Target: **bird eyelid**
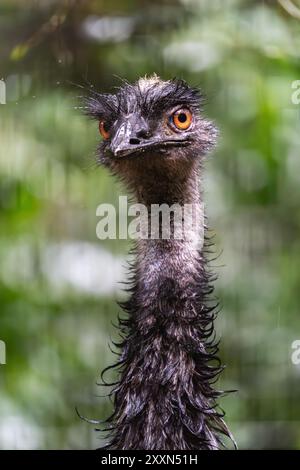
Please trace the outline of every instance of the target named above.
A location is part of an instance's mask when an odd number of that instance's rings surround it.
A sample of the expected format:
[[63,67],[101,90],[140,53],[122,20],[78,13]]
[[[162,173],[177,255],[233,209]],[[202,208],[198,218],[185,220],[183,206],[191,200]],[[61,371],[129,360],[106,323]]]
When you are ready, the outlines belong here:
[[186,110],[192,113],[194,112],[191,106],[188,105],[190,104],[184,103],[179,103],[175,105],[174,105],[169,109],[168,113],[171,114],[172,114],[180,110]]

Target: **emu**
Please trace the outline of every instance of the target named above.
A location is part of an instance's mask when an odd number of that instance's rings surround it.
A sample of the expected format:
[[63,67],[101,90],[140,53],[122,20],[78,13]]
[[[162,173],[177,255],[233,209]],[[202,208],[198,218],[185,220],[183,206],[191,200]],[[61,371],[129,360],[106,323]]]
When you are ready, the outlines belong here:
[[[137,240],[135,248],[136,260],[133,266],[129,300],[120,303],[127,316],[119,321],[122,336],[119,359],[115,365],[119,371],[119,380],[113,389],[114,412],[108,419],[109,437],[107,449],[187,450],[223,448],[225,436],[233,439],[216,402],[223,392],[216,390],[213,385],[223,368],[218,357],[218,344],[215,340],[214,325],[216,306],[211,297],[213,276],[207,266],[207,244],[195,248],[195,240],[205,227],[204,218],[196,217],[197,223],[188,223],[188,236]],[[97,152],[99,161],[124,183],[137,202],[149,208],[154,204],[181,205],[190,204],[203,216],[201,182],[204,156],[215,145],[217,132],[213,123],[204,117],[202,111],[203,96],[199,90],[188,86],[186,82],[176,79],[164,81],[155,75],[143,78],[132,84],[125,82],[114,95],[94,92],[86,101],[87,114],[98,121],[102,139]],[[171,216],[171,236],[174,231],[174,221]]]

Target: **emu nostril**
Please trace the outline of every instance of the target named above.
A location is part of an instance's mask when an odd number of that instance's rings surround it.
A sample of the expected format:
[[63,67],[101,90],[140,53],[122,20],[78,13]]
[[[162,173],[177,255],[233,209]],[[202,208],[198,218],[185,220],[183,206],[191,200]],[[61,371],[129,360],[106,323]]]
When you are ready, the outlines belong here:
[[140,144],[140,139],[135,138],[131,138],[129,141],[130,144],[135,145]]
[[138,131],[136,135],[138,135],[136,136],[142,139],[148,139],[150,137],[150,133],[148,129],[144,128],[146,129],[142,129]]

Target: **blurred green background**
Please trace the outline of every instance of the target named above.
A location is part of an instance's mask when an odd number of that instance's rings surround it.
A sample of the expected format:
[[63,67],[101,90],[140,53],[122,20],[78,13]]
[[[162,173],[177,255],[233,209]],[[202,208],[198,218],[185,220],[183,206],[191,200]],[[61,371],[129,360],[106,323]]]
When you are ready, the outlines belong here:
[[91,425],[77,418],[75,409],[88,418],[98,419],[109,415],[111,405],[102,388],[96,385],[101,370],[115,360],[108,344],[119,336],[113,325],[120,310],[114,302],[122,297],[121,283],[126,277],[127,242],[98,240],[96,236],[96,207],[102,202],[116,202],[119,194],[127,194],[102,168],[97,167],[94,153],[99,137],[96,124],[85,119],[80,112],[80,96],[86,92],[74,84],[106,91],[120,84],[119,76],[131,81],[147,73],[156,72],[164,78],[180,77],[203,88],[208,98],[205,113],[215,120],[220,129],[220,145],[207,162],[204,181],[206,206],[211,226],[216,233],[216,252],[221,254],[214,263],[219,278],[215,286],[223,307],[217,323],[217,331],[221,339],[221,356],[227,367],[219,383],[219,388],[239,390],[221,401],[239,448],[300,448],[300,367],[291,363],[292,342],[300,337],[299,306],[300,266],[300,159],[300,107],[292,102],[293,82],[300,78],[300,1],[208,0],[112,0],[108,1],[0,0],[0,9],[0,133],[0,339],[6,342],[6,365],[0,365],[0,449],[47,449],[94,448],[100,445],[102,437]]

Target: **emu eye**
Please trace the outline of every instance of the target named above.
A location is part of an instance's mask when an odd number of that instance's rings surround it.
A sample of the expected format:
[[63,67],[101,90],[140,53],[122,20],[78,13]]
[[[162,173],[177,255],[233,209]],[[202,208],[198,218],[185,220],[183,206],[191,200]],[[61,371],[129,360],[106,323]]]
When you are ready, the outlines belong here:
[[192,122],[192,113],[187,109],[180,109],[176,111],[175,111],[170,118],[170,121],[174,124],[177,129],[182,130],[187,130],[190,126]]
[[100,121],[99,124],[99,131],[102,137],[106,140],[110,137],[110,126],[108,122],[106,121]]

